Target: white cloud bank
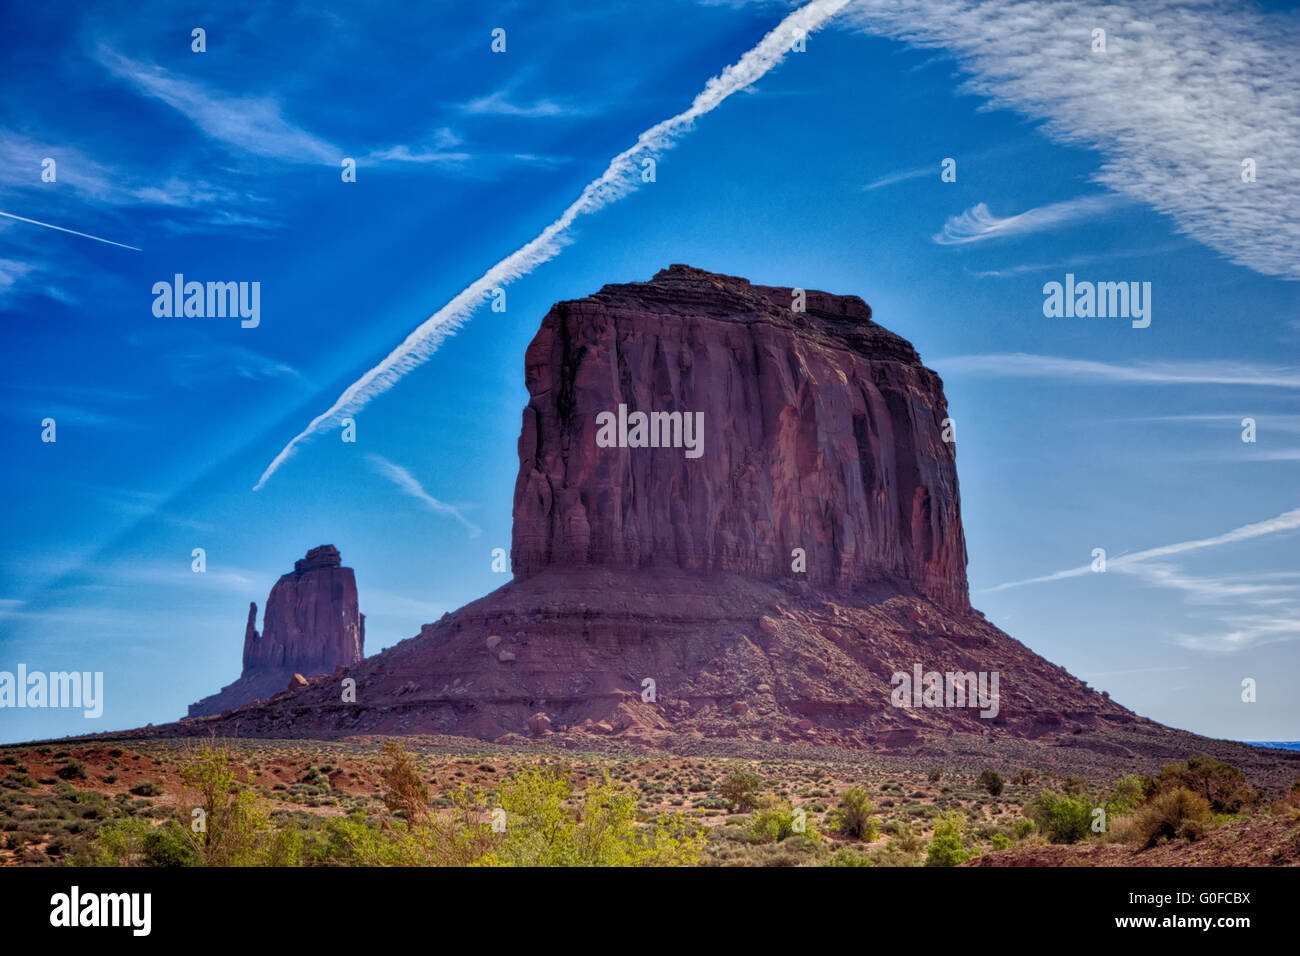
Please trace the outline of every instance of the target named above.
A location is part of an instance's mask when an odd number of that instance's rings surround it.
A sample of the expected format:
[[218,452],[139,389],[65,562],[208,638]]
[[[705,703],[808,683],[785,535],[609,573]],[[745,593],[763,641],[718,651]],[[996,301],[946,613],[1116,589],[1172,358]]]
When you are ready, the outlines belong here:
[[[1150,0],[1139,5],[1091,4],[1062,0],[855,0],[839,19],[866,33],[901,38],[919,47],[946,49],[971,76],[962,89],[1044,123],[1043,130],[1058,142],[1100,150],[1104,161],[1094,180],[1118,193],[1168,214],[1182,231],[1236,263],[1263,274],[1300,280],[1300,60],[1300,15],[1215,0]],[[1257,183],[1243,183],[1241,162],[1248,157],[1256,161]],[[1106,53],[1092,53],[1092,30],[1106,30]]]

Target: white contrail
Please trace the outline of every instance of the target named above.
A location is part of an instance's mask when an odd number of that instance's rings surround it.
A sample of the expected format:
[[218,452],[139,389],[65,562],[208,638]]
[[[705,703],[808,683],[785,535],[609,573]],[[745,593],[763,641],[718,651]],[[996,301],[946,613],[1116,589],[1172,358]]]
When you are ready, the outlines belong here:
[[[1213,537],[1180,542],[1133,553],[1116,558],[1109,562],[1110,569],[1125,570],[1131,566],[1150,559],[1242,541],[1270,534],[1300,529],[1300,507],[1283,513],[1275,517],[1243,526]],[[1038,577],[1005,583],[986,589],[991,592],[999,591],[1031,584],[1048,582],[1085,575],[1091,572],[1091,564],[1073,568]]]
[[371,454],[367,456],[378,473],[386,477],[406,493],[425,504],[436,513],[451,516],[464,525],[473,539],[479,537],[481,530],[463,516],[457,508],[439,500],[428,494],[416,478],[406,469],[378,455]]
[[357,410],[429,358],[447,335],[459,328],[494,289],[527,274],[556,255],[566,241],[565,233],[578,217],[596,211],[636,190],[642,161],[670,148],[695,119],[708,113],[733,94],[755,83],[785,58],[797,38],[817,30],[850,0],[815,0],[789,15],[739,60],[708,81],[688,109],[642,132],[633,146],[613,158],[604,173],[586,186],[578,198],[534,239],[496,264],[408,335],[387,357],[344,390],[337,400],[285,446],[266,469],[253,489],[258,491],[304,440],[326,423]]
[[135,251],[143,251],[137,247],[131,246],[51,224],[0,211],[0,215],[16,220],[38,225],[111,245]]

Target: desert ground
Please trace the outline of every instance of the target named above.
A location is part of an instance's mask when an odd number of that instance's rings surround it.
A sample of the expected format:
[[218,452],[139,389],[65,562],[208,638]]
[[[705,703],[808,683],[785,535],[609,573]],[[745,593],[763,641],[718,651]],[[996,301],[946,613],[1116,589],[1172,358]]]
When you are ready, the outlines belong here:
[[[375,863],[340,845],[343,820],[389,836],[413,830],[420,808],[394,809],[391,741],[407,756],[432,822],[485,824],[513,780],[565,780],[560,813],[579,827],[592,824],[582,796],[600,784],[627,798],[629,834],[655,831],[689,835],[689,850],[658,861],[713,866],[842,866],[993,865],[1038,866],[1300,865],[1300,762],[1282,751],[1261,751],[1248,776],[1216,760],[1189,772],[1186,762],[1151,760],[1121,767],[1078,752],[1017,742],[959,741],[947,754],[927,747],[893,755],[736,741],[697,741],[689,753],[640,750],[604,740],[578,741],[558,735],[554,739],[506,745],[451,737],[361,737],[333,742],[257,739],[84,739],[0,747],[0,865],[183,865],[199,862],[160,838],[165,832],[184,836],[197,806],[215,807],[192,770],[216,754],[231,778],[218,787],[256,810],[260,832],[295,834],[289,857],[260,859],[270,865]],[[133,849],[122,833],[159,837]],[[1091,826],[1098,808],[1108,812],[1104,830]],[[454,863],[437,855],[411,862]],[[1185,803],[1170,810],[1171,791]]]

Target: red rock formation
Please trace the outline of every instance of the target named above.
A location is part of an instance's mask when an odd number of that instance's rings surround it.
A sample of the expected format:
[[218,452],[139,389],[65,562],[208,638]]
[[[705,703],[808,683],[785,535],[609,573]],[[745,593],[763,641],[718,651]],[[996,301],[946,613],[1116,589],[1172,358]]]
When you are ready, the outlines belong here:
[[266,605],[262,634],[256,630],[257,605],[251,602],[245,633],[242,677],[216,694],[190,706],[189,717],[219,713],[285,690],[306,685],[301,675],[325,674],[340,666],[354,665],[364,657],[364,615],[359,612],[354,570],[342,567],[340,554],[333,545],[325,545],[309,550],[305,558],[296,561],[294,571],[283,575],[273,587]]
[[356,663],[364,654],[364,616],[359,614],[354,570],[342,567],[339,552],[330,544],[311,549],[304,559],[296,560],[294,571],[283,575],[274,586],[268,599],[261,636],[252,627],[252,617],[246,634],[243,661],[245,671],[275,668],[287,668],[313,674],[327,672],[336,666]]
[[[1157,760],[1201,751],[1241,761],[1251,748],[1193,737],[1137,716],[1039,656],[969,608],[953,448],[941,439],[946,407],[939,378],[921,365],[911,345],[872,322],[869,308],[857,297],[807,292],[807,313],[790,312],[793,292],[675,265],[647,283],[614,286],[551,310],[525,356],[529,400],[520,440],[513,549],[515,580],[340,674],[355,680],[356,701],[341,701],[337,681],[320,680],[221,717],[148,732],[288,737],[434,733],[586,745],[607,734],[638,744],[695,748],[701,737],[869,748],[925,758],[947,751],[979,755],[995,740],[1019,755],[1027,745],[1068,749],[1063,762]],[[703,455],[691,459],[681,449],[599,447],[596,416],[621,404],[635,410],[705,413]],[[893,702],[894,677],[919,667],[926,671],[1000,675],[998,710],[987,719],[973,706],[905,707]],[[251,640],[257,654],[290,640],[268,614],[267,637]],[[807,572],[791,572],[790,550],[805,548]],[[284,589],[296,607],[304,584]]]
[[[939,376],[923,366],[909,343],[871,321],[871,310],[859,297],[806,292],[806,313],[793,311],[794,289],[751,285],[748,281],[675,264],[646,283],[607,286],[593,296],[554,305],[524,356],[529,397],[520,438],[512,560],[516,578],[526,578],[548,567],[683,568],[848,587],[887,579],[956,609],[969,607],[954,445],[941,439],[947,408]],[[631,413],[702,413],[703,445],[699,458],[688,457],[682,447],[598,447],[598,416],[623,406]],[[796,548],[804,549],[806,573],[791,572]]]

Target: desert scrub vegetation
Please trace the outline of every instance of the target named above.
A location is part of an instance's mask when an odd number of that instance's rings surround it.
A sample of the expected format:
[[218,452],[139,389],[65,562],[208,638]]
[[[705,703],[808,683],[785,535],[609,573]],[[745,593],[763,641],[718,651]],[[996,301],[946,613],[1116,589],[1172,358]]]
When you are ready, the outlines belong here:
[[1245,774],[1235,766],[1208,756],[1195,756],[1181,763],[1164,767],[1160,773],[1146,788],[1152,795],[1183,788],[1203,798],[1214,812],[1233,814],[1256,801],[1258,794],[1249,786]]
[[954,811],[944,815],[936,821],[933,836],[928,848],[925,861],[926,867],[949,867],[958,865],[975,855],[974,851],[967,849],[963,840],[963,833],[966,820],[965,815]]
[[[635,793],[604,778],[578,795],[567,771],[553,767],[529,767],[503,780],[492,795],[463,785],[447,798],[447,812],[435,812],[415,758],[399,744],[389,741],[380,753],[383,813],[355,806],[347,816],[322,819],[301,811],[273,811],[271,802],[238,780],[227,753],[210,745],[179,770],[185,789],[173,812],[156,825],[146,819],[122,819],[102,826],[95,846],[94,863],[111,866],[286,866],[309,865],[418,866],[656,866],[697,864],[704,844],[703,833],[675,814],[639,820]],[[307,776],[325,775],[325,770],[309,766]]]
[[838,807],[832,812],[830,824],[834,829],[845,836],[862,840],[868,843],[874,842],[877,838],[879,830],[867,792],[862,787],[852,787],[842,794]]
[[113,799],[101,793],[81,790],[61,781],[51,793],[0,793],[0,850],[8,851],[14,862],[39,865],[60,864],[83,864],[92,862],[91,842],[97,831],[107,822],[147,811],[149,801],[132,799],[124,793]]
[[1093,818],[1093,807],[1090,801],[1080,796],[1055,793],[1044,788],[1028,808],[1028,814],[1040,832],[1052,843],[1069,844],[1087,838]]
[[1197,840],[1204,836],[1212,826],[1211,804],[1205,797],[1182,786],[1177,786],[1159,793],[1137,809],[1132,815],[1121,818],[1115,828],[1115,836],[1119,841],[1134,843],[1145,849],[1174,838]]
[[979,775],[978,782],[979,786],[987,791],[991,796],[996,797],[1000,796],[1004,790],[1005,782],[1002,776],[992,769],[986,769]]
[[297,830],[272,826],[270,804],[239,783],[227,753],[209,745],[189,764],[181,767],[180,776],[185,789],[173,815],[157,826],[144,819],[127,819],[106,823],[98,835],[95,863],[105,866],[292,866],[301,862],[303,839]]
[[759,804],[759,790],[762,784],[762,779],[756,775],[744,770],[734,770],[728,776],[719,789],[719,793],[722,798],[734,812],[743,812],[756,809]]
[[502,781],[493,801],[488,794],[463,786],[450,797],[452,813],[434,816],[426,811],[427,792],[410,757],[399,744],[389,743],[384,750],[385,805],[392,815],[374,822],[358,814],[328,823],[329,843],[324,852],[324,861],[372,865],[566,866],[656,866],[697,864],[704,844],[703,831],[691,827],[679,814],[666,815],[644,823],[638,822],[636,794],[606,778],[589,784],[579,799],[567,771],[552,767],[528,768]]
[[1087,839],[1133,844],[1143,850],[1173,839],[1199,840],[1215,827],[1244,818],[1237,814],[1259,800],[1259,794],[1250,787],[1242,770],[1227,763],[1207,756],[1195,756],[1179,763],[1167,765],[1156,775],[1128,775],[1120,778],[1108,795],[1089,795],[1077,777],[1066,779],[1063,794],[1044,789],[1025,811],[1042,837],[1054,843],[1073,843]]
[[745,832],[746,837],[751,843],[762,844],[780,843],[792,837],[799,836],[814,843],[819,842],[821,836],[802,808],[795,808],[789,802],[779,798],[771,798],[752,814]]

